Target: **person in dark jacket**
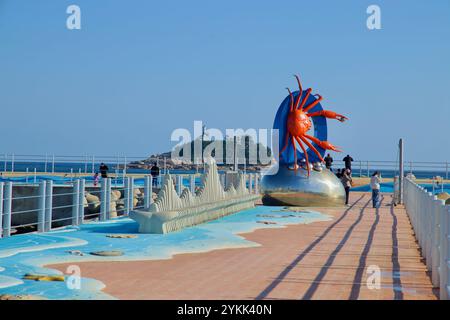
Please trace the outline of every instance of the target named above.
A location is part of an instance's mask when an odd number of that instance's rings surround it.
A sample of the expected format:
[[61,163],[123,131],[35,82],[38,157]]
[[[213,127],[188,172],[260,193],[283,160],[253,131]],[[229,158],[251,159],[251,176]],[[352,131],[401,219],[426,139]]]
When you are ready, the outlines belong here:
[[352,165],[351,163],[355,160],[349,155],[347,155],[343,160],[345,164],[345,169],[351,170],[351,165]]
[[108,171],[109,169],[107,165],[103,163],[101,163],[99,169],[100,169],[101,177],[103,178],[107,178],[108,176]]
[[160,170],[156,163],[154,163],[150,170],[151,176],[152,176],[153,186],[157,186],[157,180],[160,173]]
[[327,170],[328,169],[332,171],[332,170],[331,166],[332,168],[333,159],[330,155],[329,153],[324,159]]

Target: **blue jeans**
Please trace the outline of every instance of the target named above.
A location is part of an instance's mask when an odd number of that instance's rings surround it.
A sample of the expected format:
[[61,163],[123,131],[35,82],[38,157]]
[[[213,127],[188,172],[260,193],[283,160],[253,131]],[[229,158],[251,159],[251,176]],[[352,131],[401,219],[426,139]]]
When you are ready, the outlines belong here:
[[373,189],[372,192],[372,198],[373,208],[378,208],[379,206],[379,194],[380,190],[376,189]]

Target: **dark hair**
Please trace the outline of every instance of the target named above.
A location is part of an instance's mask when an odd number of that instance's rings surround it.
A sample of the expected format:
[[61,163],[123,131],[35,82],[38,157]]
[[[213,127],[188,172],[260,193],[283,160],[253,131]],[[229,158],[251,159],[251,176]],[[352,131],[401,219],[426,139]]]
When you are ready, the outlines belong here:
[[372,177],[376,175],[378,175],[378,173],[380,172],[376,171],[372,174]]

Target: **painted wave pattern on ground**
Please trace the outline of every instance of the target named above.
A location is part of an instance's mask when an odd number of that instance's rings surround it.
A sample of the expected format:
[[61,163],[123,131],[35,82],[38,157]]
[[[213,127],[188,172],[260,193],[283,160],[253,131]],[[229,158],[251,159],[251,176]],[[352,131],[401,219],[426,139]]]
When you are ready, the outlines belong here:
[[[264,207],[260,206],[231,215],[200,225],[169,234],[138,234],[138,224],[129,218],[121,218],[108,222],[97,222],[85,224],[79,227],[72,227],[45,234],[24,234],[0,240],[0,269],[2,273],[0,279],[0,294],[18,294],[42,296],[49,299],[115,299],[101,291],[104,287],[103,283],[95,279],[81,278],[81,290],[68,289],[67,282],[22,280],[25,273],[61,275],[59,271],[41,267],[48,264],[63,263],[73,263],[91,261],[125,261],[170,259],[174,254],[204,252],[225,248],[235,248],[259,246],[259,244],[247,240],[238,234],[252,231],[263,228],[277,228],[292,224],[305,224],[317,221],[326,221],[332,218],[327,215],[312,211],[298,211],[281,207]],[[123,252],[123,256],[113,257],[104,257],[89,255],[91,251],[119,250]],[[136,238],[121,239],[106,237],[113,234],[137,234]],[[74,250],[81,251],[84,255],[78,256],[68,252]]]

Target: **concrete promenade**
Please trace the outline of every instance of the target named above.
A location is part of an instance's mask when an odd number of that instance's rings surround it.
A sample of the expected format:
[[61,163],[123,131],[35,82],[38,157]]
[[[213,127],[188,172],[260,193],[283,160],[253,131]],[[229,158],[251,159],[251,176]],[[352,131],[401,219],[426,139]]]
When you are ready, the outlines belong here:
[[[344,299],[437,299],[414,237],[405,209],[391,205],[391,194],[384,194],[381,207],[377,210],[372,208],[371,197],[369,193],[351,193],[351,207],[339,208],[313,208],[334,217],[330,221],[272,229],[263,229],[241,235],[262,245],[252,248],[215,250],[207,253],[177,255],[171,260],[123,262],[92,262],[80,264],[83,276],[99,279],[107,285],[104,291],[120,299]],[[371,289],[367,285],[369,265],[380,270],[380,287]],[[65,265],[52,266],[65,271]]]

